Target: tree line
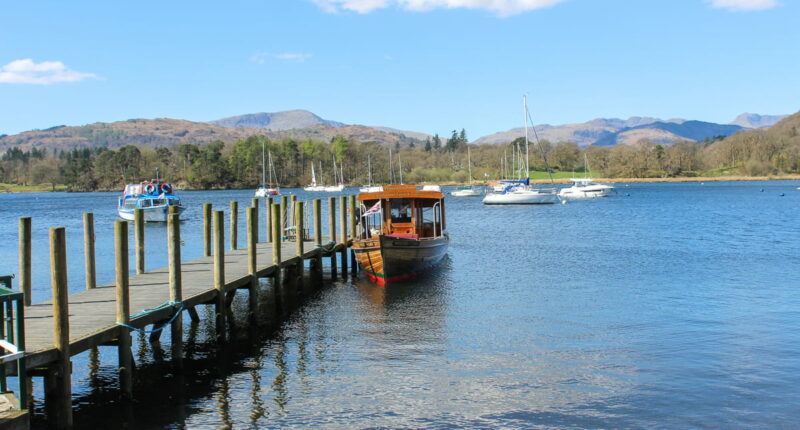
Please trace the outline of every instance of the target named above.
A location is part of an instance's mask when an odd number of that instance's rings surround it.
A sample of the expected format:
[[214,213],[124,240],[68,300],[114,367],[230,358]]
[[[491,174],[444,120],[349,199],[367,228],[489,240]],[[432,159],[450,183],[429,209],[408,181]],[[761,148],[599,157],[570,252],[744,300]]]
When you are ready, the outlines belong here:
[[[272,156],[278,186],[302,186],[310,183],[312,164],[319,183],[334,184],[333,163],[343,168],[345,182],[351,185],[367,184],[369,163],[372,167],[373,182],[382,184],[400,181],[401,175],[404,183],[485,181],[523,175],[525,142],[522,138],[507,144],[468,145],[466,131],[462,129],[443,141],[437,134],[420,145],[386,147],[374,142],[359,142],[338,135],[329,142],[285,140],[276,141],[258,135],[230,143],[218,141],[200,145],[185,143],[171,148],[163,147],[152,148],[128,145],[115,150],[99,147],[50,152],[36,148],[26,152],[13,147],[0,156],[0,182],[20,185],[57,184],[74,191],[119,190],[124,184],[154,179],[157,168],[161,178],[182,188],[201,189],[253,188],[262,182],[262,148]],[[637,178],[733,175],[754,176],[800,173],[800,140],[795,123],[800,122],[800,116],[770,129],[743,132],[727,138],[712,139],[702,142],[684,141],[666,145],[643,140],[633,145],[581,148],[573,142],[552,143],[545,140],[529,143],[530,169],[534,171],[590,171],[595,177],[616,178]],[[472,179],[467,172],[467,146],[470,150],[472,164]]]

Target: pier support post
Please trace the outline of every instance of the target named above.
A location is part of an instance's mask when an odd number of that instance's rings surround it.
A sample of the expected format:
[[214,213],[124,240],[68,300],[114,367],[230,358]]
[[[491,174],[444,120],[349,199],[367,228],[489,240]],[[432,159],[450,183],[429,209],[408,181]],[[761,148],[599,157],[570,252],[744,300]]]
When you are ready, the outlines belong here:
[[20,289],[24,294],[24,306],[31,306],[31,268],[32,246],[31,221],[31,217],[19,217],[19,224],[19,281]]
[[294,275],[296,280],[297,287],[297,291],[300,292],[303,290],[303,282],[304,262],[303,258],[304,250],[304,242],[305,238],[304,231],[304,208],[302,203],[298,203],[295,199],[294,206],[295,231],[296,235],[296,254],[299,259]]
[[[357,202],[356,195],[350,195],[349,198],[349,214],[350,236],[350,240],[355,240],[358,238],[357,227],[357,223],[360,221],[357,216],[357,210],[356,212]],[[351,247],[350,252],[351,273],[355,276],[358,272],[358,267],[354,252]]]
[[257,264],[257,249],[258,227],[258,212],[257,199],[254,199],[254,206],[246,208],[247,235],[248,253],[248,272],[251,277],[248,295],[249,299],[250,317],[255,321],[258,314],[258,287]]
[[96,287],[96,273],[95,250],[95,241],[94,220],[93,213],[83,213],[84,240],[85,277],[85,285],[87,290],[92,289]]
[[[336,239],[336,197],[329,197],[329,235],[330,239],[334,244],[334,248],[335,250]],[[337,277],[337,263],[336,250],[331,252],[330,260],[331,266],[331,279],[336,281]]]
[[319,248],[322,244],[322,235],[321,206],[321,199],[313,199],[313,206],[314,240],[318,248],[317,250],[316,257],[311,261],[312,267],[311,273],[314,278],[314,284],[321,287],[322,279],[322,256],[321,251]]
[[145,226],[144,213],[143,209],[134,209],[134,228],[136,261],[136,273],[141,274],[145,273]]
[[53,416],[57,429],[71,429],[73,425],[71,398],[71,373],[69,343],[69,319],[67,269],[66,242],[65,229],[60,227],[50,229],[50,254],[54,340],[54,346],[57,352],[57,360],[51,364],[50,385],[51,392],[47,400],[53,403]]
[[238,201],[230,201],[230,244],[231,250],[236,250],[238,247]]
[[271,208],[272,218],[272,224],[271,228],[273,237],[272,248],[272,261],[275,266],[275,269],[273,277],[274,282],[273,283],[274,297],[279,308],[282,309],[281,278],[281,243],[282,241],[280,231],[281,227],[280,206],[279,204],[273,204]]
[[267,236],[267,242],[273,242],[272,231],[272,226],[271,219],[272,213],[271,209],[273,204],[273,200],[271,196],[266,199],[265,207],[266,227],[265,225]]
[[[124,221],[115,221],[115,257],[116,279],[116,323],[130,325],[129,277],[128,234],[128,223]],[[131,337],[129,329],[124,326],[119,326],[118,353],[121,396],[124,400],[130,400],[132,396],[132,380],[133,358],[131,348]]]
[[[182,303],[182,282],[180,221],[178,213],[168,214],[168,249],[169,271],[169,283],[170,301],[177,303]],[[171,324],[171,354],[175,367],[179,369],[183,368],[183,337],[182,306],[175,311],[178,312]]]
[[211,256],[212,252],[212,203],[204,203],[203,208],[204,234],[204,256]]
[[348,225],[347,216],[347,197],[343,195],[344,196],[340,196],[340,240],[343,246],[340,252],[342,278],[347,277],[348,267],[348,236],[347,232],[348,230],[347,223]]
[[214,211],[214,285],[217,295],[214,303],[215,311],[215,320],[218,339],[224,339],[226,331],[225,311],[226,313],[224,285],[225,286],[224,233],[224,211]]

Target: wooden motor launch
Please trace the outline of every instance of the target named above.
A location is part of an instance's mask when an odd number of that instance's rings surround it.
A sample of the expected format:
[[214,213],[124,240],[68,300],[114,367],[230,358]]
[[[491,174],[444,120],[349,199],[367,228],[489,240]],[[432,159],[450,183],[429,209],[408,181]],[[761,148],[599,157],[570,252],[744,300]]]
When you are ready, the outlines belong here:
[[445,256],[450,240],[446,231],[444,197],[439,186],[425,186],[419,189],[414,185],[388,185],[381,187],[372,187],[369,191],[357,195],[361,205],[361,214],[359,220],[361,226],[359,237],[353,242],[352,247],[359,265],[370,279],[380,285],[410,279],[437,265]]

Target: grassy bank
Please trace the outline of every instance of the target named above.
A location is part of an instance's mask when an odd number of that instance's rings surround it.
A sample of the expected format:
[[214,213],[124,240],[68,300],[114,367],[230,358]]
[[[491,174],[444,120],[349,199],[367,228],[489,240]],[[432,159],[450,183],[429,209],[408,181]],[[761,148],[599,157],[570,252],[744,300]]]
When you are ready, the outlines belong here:
[[64,185],[42,184],[32,185],[26,185],[10,184],[0,183],[0,193],[15,193],[38,192],[66,191],[67,187]]

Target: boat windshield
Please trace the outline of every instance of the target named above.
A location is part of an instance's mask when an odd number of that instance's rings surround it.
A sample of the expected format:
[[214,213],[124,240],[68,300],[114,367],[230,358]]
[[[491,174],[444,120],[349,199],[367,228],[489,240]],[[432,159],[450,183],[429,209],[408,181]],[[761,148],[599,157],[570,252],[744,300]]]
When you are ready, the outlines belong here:
[[412,222],[412,200],[407,198],[402,198],[398,199],[391,199],[391,221],[394,223],[408,223]]

